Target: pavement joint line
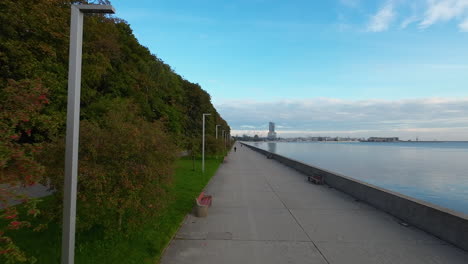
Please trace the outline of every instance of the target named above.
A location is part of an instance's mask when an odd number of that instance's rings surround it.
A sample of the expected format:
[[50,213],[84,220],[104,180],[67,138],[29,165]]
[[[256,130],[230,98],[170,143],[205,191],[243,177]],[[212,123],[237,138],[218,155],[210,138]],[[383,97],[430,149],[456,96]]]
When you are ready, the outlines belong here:
[[312,241],[306,240],[265,240],[251,239],[253,240],[247,239],[200,239],[192,238],[194,239],[188,238],[174,238],[174,240],[197,241],[230,241],[249,242],[289,242],[308,243],[313,243]]
[[172,244],[175,239],[176,241],[176,236],[177,234],[181,229],[185,222],[188,217],[188,213],[186,216],[185,214],[183,221],[180,222],[176,232],[174,232],[169,241],[170,242],[167,242],[161,253],[161,256],[163,256],[168,249],[171,244]]
[[[210,214],[211,219],[205,220],[201,219],[193,225],[186,221],[183,229],[178,231],[161,260],[161,264],[248,263],[320,263],[324,264],[373,263],[405,263],[412,264],[439,263],[468,264],[468,253],[452,245],[433,240],[418,229],[402,227],[395,218],[388,217],[375,207],[361,206],[351,196],[347,200],[338,190],[307,184],[304,174],[292,169],[277,161],[269,162],[264,156],[248,148],[238,148],[241,155],[230,155],[228,163],[222,165],[207,190],[219,199],[214,209]],[[246,218],[248,213],[254,214],[254,223]],[[330,217],[339,218],[332,222]],[[196,220],[190,216],[189,220]]]
[[284,209],[286,208],[280,207],[275,207],[267,208],[259,206],[255,207],[250,206],[252,207],[233,206],[213,206],[210,208],[222,209],[226,208],[237,209],[254,209],[271,210],[277,210]]
[[451,244],[443,243],[432,242],[418,241],[371,241],[371,242],[367,240],[357,241],[348,241],[350,240],[344,241],[323,240],[317,240],[314,242],[321,243],[327,243],[348,244],[364,244],[385,245],[399,245],[403,244],[408,245],[412,245],[416,244],[421,245],[432,245],[447,246],[451,246]]
[[[163,256],[171,244],[172,242],[173,241],[178,239],[176,237],[179,232],[184,224],[191,213],[190,213],[186,215],[185,215],[183,220],[180,222],[176,232],[175,231],[171,237],[171,238],[162,251],[161,256]],[[212,182],[216,175],[222,165],[222,163],[217,169],[214,174],[209,180],[206,185],[203,189],[204,192],[206,188]]]
[[330,264],[329,260],[326,257],[316,244],[305,230],[304,228],[293,214],[290,209],[289,209],[281,198],[277,193],[272,186],[270,182],[266,176],[264,176],[264,178],[269,187],[275,195],[281,202],[286,209],[287,209],[289,213],[302,230],[307,237],[308,237],[310,241],[314,246],[319,253],[326,262],[328,264]]
[[312,208],[301,207],[297,207],[295,208],[290,208],[288,209],[297,210],[310,210],[312,209],[318,211],[344,211],[348,212],[350,211],[354,211],[371,210],[369,209],[356,209],[350,208],[336,209],[320,208],[316,208],[310,207]]

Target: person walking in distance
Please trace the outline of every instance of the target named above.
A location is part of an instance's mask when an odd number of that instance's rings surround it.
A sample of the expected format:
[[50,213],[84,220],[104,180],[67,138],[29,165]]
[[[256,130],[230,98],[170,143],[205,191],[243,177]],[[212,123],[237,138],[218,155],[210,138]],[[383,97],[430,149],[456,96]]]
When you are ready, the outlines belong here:
[[236,147],[234,147],[234,151],[236,152]]

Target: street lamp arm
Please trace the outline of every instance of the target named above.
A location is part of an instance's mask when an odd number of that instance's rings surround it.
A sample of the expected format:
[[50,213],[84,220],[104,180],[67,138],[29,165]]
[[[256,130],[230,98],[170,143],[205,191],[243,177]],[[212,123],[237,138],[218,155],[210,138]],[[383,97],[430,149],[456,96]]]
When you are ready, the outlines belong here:
[[83,13],[95,13],[114,14],[115,12],[115,10],[113,6],[109,5],[72,5],[77,8]]

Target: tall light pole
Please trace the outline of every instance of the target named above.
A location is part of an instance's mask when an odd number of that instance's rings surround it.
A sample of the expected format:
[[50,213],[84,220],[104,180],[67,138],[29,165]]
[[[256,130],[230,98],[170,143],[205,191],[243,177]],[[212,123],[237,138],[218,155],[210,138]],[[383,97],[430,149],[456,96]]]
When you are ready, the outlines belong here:
[[112,14],[116,12],[113,7],[109,5],[71,5],[71,12],[70,46],[69,55],[68,95],[66,135],[65,169],[64,190],[63,223],[62,236],[62,249],[61,264],[74,264],[74,259],[76,212],[77,180],[78,158],[80,108],[81,77],[82,55],[83,23],[83,18],[85,13],[108,13]]
[[203,121],[202,144],[202,170],[203,174],[205,170],[205,116],[207,116],[212,115],[208,113],[204,113],[203,116]]
[[222,126],[220,125],[216,125],[216,139],[218,139],[218,127]]

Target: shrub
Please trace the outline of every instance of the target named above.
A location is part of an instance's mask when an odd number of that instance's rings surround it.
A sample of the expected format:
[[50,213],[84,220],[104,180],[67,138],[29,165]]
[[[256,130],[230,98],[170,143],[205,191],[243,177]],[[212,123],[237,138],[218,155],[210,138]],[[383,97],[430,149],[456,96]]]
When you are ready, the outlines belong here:
[[[0,228],[0,257],[8,263],[12,263],[28,261],[34,261],[34,257],[27,257],[24,253],[5,232],[9,231],[32,227],[30,223],[24,220],[26,215],[36,216],[39,212],[36,206],[37,201],[21,192],[22,187],[35,185],[42,176],[43,168],[34,158],[34,153],[40,151],[40,145],[34,143],[36,135],[47,120],[40,112],[48,102],[47,93],[40,80],[23,80],[19,82],[8,80],[7,85],[0,90],[0,144],[0,210],[0,218],[5,220]],[[26,212],[19,212],[15,206],[10,206],[14,200],[23,202]]]
[[216,137],[212,135],[207,135],[206,138],[206,151],[207,155],[221,155],[224,151],[224,140],[221,138],[216,139]]
[[[148,122],[141,117],[134,103],[124,100],[116,100],[100,121],[81,121],[80,133],[79,163],[78,182],[77,211],[77,229],[82,231],[97,227],[104,228],[106,234],[111,234],[115,231],[122,232],[129,231],[143,223],[145,219],[156,213],[161,207],[161,202],[165,193],[165,187],[169,182],[177,152],[174,144],[160,122]],[[64,174],[63,170],[64,158],[64,139],[62,138],[47,146],[48,155],[43,157],[48,177],[52,186],[57,192],[57,208],[62,206]],[[53,210],[48,214],[54,217],[61,217],[61,210]]]

